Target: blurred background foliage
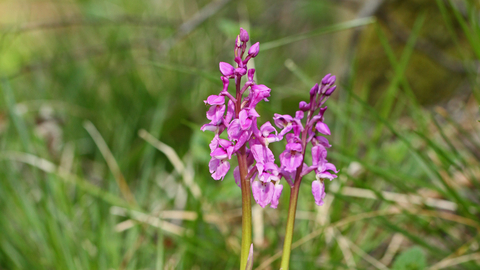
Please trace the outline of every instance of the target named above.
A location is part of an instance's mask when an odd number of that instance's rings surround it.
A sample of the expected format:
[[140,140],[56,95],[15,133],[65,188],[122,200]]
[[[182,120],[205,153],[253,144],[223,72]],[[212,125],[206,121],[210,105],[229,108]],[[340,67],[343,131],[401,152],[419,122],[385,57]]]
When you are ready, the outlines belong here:
[[[257,82],[273,88],[270,102],[258,106],[263,121],[271,121],[272,113],[293,114],[300,100],[307,100],[310,87],[327,73],[337,74],[338,89],[328,105],[326,120],[332,129],[330,159],[341,171],[338,179],[327,184],[327,205],[316,208],[310,190],[310,175],[301,189],[291,265],[292,269],[477,269],[480,263],[479,234],[480,142],[479,138],[480,4],[472,0],[354,0],[320,1],[140,0],[60,1],[8,0],[0,2],[0,269],[237,269],[241,228],[241,194],[230,173],[222,183],[212,180],[208,171],[210,133],[202,133],[198,128],[206,122],[204,98],[221,90],[218,61],[233,62],[233,42],[240,26],[248,29],[252,42],[260,41],[261,52],[255,60]],[[254,207],[255,269],[277,269],[290,193],[286,188],[278,209]],[[284,145],[272,144],[274,152],[279,155]]]

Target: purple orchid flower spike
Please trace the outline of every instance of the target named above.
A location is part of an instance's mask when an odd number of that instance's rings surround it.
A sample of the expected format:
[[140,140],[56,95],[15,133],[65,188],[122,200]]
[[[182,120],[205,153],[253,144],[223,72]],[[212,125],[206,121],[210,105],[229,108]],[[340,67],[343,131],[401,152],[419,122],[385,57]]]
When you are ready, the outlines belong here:
[[[299,110],[295,112],[295,116],[275,114],[273,118],[275,125],[282,130],[278,132],[269,121],[258,127],[257,120],[260,116],[257,111],[256,106],[262,101],[267,101],[271,94],[271,89],[263,84],[256,84],[253,78],[256,70],[248,67],[249,60],[257,56],[259,52],[259,43],[254,43],[247,51],[247,43],[250,38],[247,31],[241,29],[235,43],[235,53],[234,60],[236,66],[220,61],[219,66],[223,88],[219,95],[210,95],[204,103],[209,106],[207,113],[207,119],[211,121],[201,127],[203,131],[207,130],[215,132],[215,136],[210,144],[212,158],[209,165],[212,176],[215,180],[224,179],[230,168],[229,160],[234,156],[239,157],[239,166],[233,170],[234,178],[239,186],[247,181],[258,204],[264,207],[270,203],[272,207],[276,208],[283,188],[279,179],[284,178],[292,188],[298,180],[294,177],[301,177],[314,170],[317,180],[312,184],[315,200],[318,204],[323,185],[319,189],[322,179],[335,179],[337,171],[334,165],[326,161],[326,148],[331,146],[325,137],[317,135],[331,135],[330,129],[323,119],[326,109],[323,105],[336,89],[335,83],[336,77],[330,74],[326,75],[319,84],[314,85],[310,91],[310,103],[303,101],[299,103]],[[282,140],[284,137],[287,142],[285,150],[279,157],[281,166],[275,165],[275,158],[269,147],[270,143]],[[312,143],[312,166],[304,165],[304,158],[308,143]],[[236,94],[231,94],[228,90],[231,79],[235,79]],[[228,134],[228,140],[219,138],[225,129]],[[241,155],[248,155],[250,161],[246,162],[246,156],[241,159]],[[242,87],[241,80],[246,76],[246,80]],[[249,93],[246,97],[242,96],[245,92]]]
[[[220,62],[219,67],[223,88],[219,95],[210,95],[204,103],[210,107],[207,112],[207,118],[211,122],[202,126],[201,130],[213,131],[215,135],[210,145],[212,158],[209,165],[210,172],[215,180],[224,179],[230,168],[229,160],[236,155],[240,165],[233,170],[235,182],[243,189],[243,184],[250,187],[256,201],[263,207],[271,203],[272,208],[277,206],[283,187],[280,183],[282,175],[275,161],[274,155],[268,147],[270,143],[281,140],[277,131],[270,122],[266,122],[258,129],[257,120],[260,116],[255,107],[262,101],[267,101],[272,90],[264,84],[257,84],[254,80],[255,69],[248,67],[250,60],[258,55],[260,46],[258,42],[253,44],[247,51],[247,43],[250,37],[247,31],[241,29],[235,42],[234,55],[235,67],[226,62]],[[231,94],[228,90],[232,78],[235,82],[236,94]],[[226,128],[229,140],[221,139],[220,136]],[[242,86],[242,78],[246,76],[248,78]],[[249,93],[246,97],[242,96],[245,92]],[[229,99],[226,105],[225,98]]]
[[[230,169],[229,160],[235,155],[238,160],[238,166],[232,170],[235,181],[242,191],[242,228],[251,227],[251,208],[250,201],[252,193],[256,202],[262,207],[269,205],[277,209],[283,188],[281,181],[283,177],[291,189],[291,202],[296,203],[300,184],[304,175],[314,171],[317,179],[312,183],[312,194],[317,205],[322,205],[325,197],[324,179],[335,179],[338,172],[334,165],[326,160],[327,148],[331,147],[328,140],[320,135],[331,135],[330,129],[323,118],[327,107],[323,105],[336,89],[334,75],[328,74],[322,79],[320,84],[315,84],[310,91],[310,102],[301,101],[294,116],[278,114],[273,115],[274,124],[281,129],[279,133],[269,121],[258,127],[258,120],[260,116],[256,106],[270,97],[272,90],[265,85],[256,83],[254,79],[255,69],[249,67],[249,61],[259,55],[259,42],[255,43],[247,49],[247,42],[251,39],[246,29],[240,29],[240,33],[236,38],[234,46],[233,66],[226,62],[219,62],[219,68],[223,87],[218,95],[211,95],[204,101],[208,108],[206,116],[210,122],[202,126],[201,131],[214,131],[214,137],[210,143],[211,157],[208,168],[214,180],[223,180]],[[251,238],[242,238],[241,269],[250,269],[253,262],[253,246],[250,247]],[[283,140],[284,137],[287,141],[285,149],[280,155],[280,167],[275,164],[275,158],[268,144]],[[310,147],[312,154],[312,166],[305,165],[305,154]],[[289,211],[287,222],[292,231],[295,211]],[[234,82],[235,93],[229,93],[230,79]],[[227,129],[228,140],[221,135]],[[282,267],[289,268],[282,258]],[[249,260],[245,252],[250,248]],[[287,239],[291,242],[291,234]],[[287,234],[293,233],[287,230]]]

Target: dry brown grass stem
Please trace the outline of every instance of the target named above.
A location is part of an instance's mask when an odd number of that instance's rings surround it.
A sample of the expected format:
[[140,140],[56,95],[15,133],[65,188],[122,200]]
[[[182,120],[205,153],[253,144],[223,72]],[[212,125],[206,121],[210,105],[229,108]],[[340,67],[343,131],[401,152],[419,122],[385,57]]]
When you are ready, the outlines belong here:
[[385,265],[389,265],[392,261],[395,255],[399,249],[404,239],[404,236],[400,233],[395,233],[392,238],[383,257],[379,261]]
[[199,186],[193,181],[193,177],[191,171],[186,169],[186,167],[182,161],[173,148],[160,141],[153,136],[145,130],[141,129],[138,133],[139,137],[140,137],[157,149],[163,153],[164,153],[175,169],[178,174],[182,175],[184,182],[185,186],[189,188],[191,192],[195,199],[200,199],[201,195],[201,190]]
[[99,132],[93,124],[89,121],[84,121],[84,127],[90,135],[99,149],[113,175],[120,190],[124,198],[132,205],[136,205],[136,201],[120,169],[118,164],[110,150],[107,144]]
[[428,269],[430,270],[436,270],[441,269],[460,264],[470,261],[479,260],[480,262],[480,252],[476,252],[478,253],[474,253],[466,255],[448,259],[445,259],[441,261],[433,266]]
[[349,245],[349,246],[354,252],[376,268],[382,270],[388,270],[388,267],[376,259],[365,252],[359,247],[354,243],[348,239],[342,236],[343,237],[343,241],[346,241]]
[[326,233],[331,235],[332,237],[336,239],[341,251],[343,254],[345,261],[347,265],[348,269],[355,269],[357,268],[351,249],[351,242],[346,239],[341,233],[338,229],[332,227],[327,229]]
[[[404,194],[392,192],[382,191],[382,195],[385,200],[392,201],[404,205],[410,204],[417,205],[424,205],[444,210],[453,211],[457,210],[457,204],[453,202],[445,200],[431,198],[418,196],[419,195]],[[364,198],[373,199],[378,199],[377,195],[371,190],[352,187],[345,187],[341,189],[341,194],[345,196]]]

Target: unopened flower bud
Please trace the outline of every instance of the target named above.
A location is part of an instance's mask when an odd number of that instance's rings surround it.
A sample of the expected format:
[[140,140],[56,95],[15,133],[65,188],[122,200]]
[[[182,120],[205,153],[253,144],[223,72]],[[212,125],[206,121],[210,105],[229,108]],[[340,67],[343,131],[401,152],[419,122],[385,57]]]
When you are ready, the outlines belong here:
[[236,48],[240,48],[241,44],[240,36],[238,34],[235,42],[235,46]]
[[305,101],[301,101],[299,104],[299,109],[303,111],[308,111],[310,108],[310,104],[306,103]]
[[301,111],[296,111],[295,118],[299,119],[303,119],[304,115],[304,112],[300,110]]
[[250,47],[250,48],[248,52],[248,54],[252,57],[256,57],[258,55],[259,51],[259,42],[258,42],[254,44]]
[[330,81],[329,84],[332,85],[334,84],[336,80],[336,76],[334,75],[330,77]]
[[249,38],[248,32],[242,28],[240,28],[240,33],[239,37],[241,42],[248,42]]
[[316,84],[311,88],[310,92],[310,96],[314,96],[318,91],[319,90],[319,86],[320,85]]
[[330,72],[329,74],[326,75],[322,80],[322,84],[325,85],[329,84],[331,76]]
[[329,96],[335,91],[336,87],[336,85],[332,87],[330,87],[330,88],[326,90],[325,95],[325,96]]

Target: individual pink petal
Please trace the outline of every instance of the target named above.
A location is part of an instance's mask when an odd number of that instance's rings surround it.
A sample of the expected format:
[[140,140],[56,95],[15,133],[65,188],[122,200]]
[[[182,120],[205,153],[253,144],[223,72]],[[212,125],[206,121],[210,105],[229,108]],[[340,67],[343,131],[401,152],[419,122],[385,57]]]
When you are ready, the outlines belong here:
[[281,195],[283,189],[283,185],[277,184],[276,186],[275,184],[274,193],[272,197],[271,204],[270,208],[276,208],[278,207],[279,199]]
[[329,143],[328,139],[324,138],[326,137],[319,136],[317,136],[313,138],[315,144],[318,144],[324,146],[325,148],[329,148],[332,146]]
[[227,153],[224,149],[220,148],[216,148],[210,155],[215,158],[218,159],[226,159],[227,157]]
[[233,141],[237,141],[240,137],[241,133],[243,132],[240,125],[240,120],[238,119],[234,119],[230,124],[227,130],[229,140]]
[[320,122],[317,122],[316,126],[316,130],[321,133],[326,135],[330,135],[331,134],[328,126],[324,123],[319,121]]
[[219,180],[222,179],[222,181],[230,168],[230,165],[228,161],[221,161],[215,172],[215,173],[212,174],[212,178],[215,180]]
[[204,104],[215,105],[223,105],[225,103],[225,99],[224,96],[212,95],[210,95],[204,102],[206,103]]
[[301,152],[302,150],[302,145],[299,143],[291,143],[291,142],[286,145],[286,151],[292,151]]
[[218,146],[219,144],[219,138],[218,134],[216,134],[209,145],[209,146],[211,150],[212,153]]
[[219,131],[219,127],[218,125],[210,124],[205,124],[199,129],[203,131],[205,131],[206,130],[214,132],[218,132]]
[[265,168],[264,165],[265,164],[261,162],[257,162],[255,166],[257,168],[257,172],[260,174],[262,174]]
[[314,197],[315,201],[315,202],[318,206],[322,206],[324,204],[325,192],[325,188],[324,183],[318,180],[316,180],[312,182],[312,193]]
[[316,167],[323,165],[326,161],[325,159],[327,155],[327,152],[325,148],[321,145],[315,145],[317,146],[313,146],[311,150],[312,154],[312,165]]
[[328,170],[334,171],[335,173],[339,173],[338,172],[334,164],[330,163],[326,163],[325,165],[325,169]]
[[220,145],[225,149],[231,146],[232,146],[232,142],[231,142],[228,140],[223,139],[219,138],[218,140],[219,144]]
[[302,169],[302,171],[300,175],[302,177],[308,174],[312,171],[318,168],[314,166],[309,166],[304,163]]
[[258,144],[251,146],[251,150],[254,158],[257,162],[258,163],[265,163],[264,148],[262,145]]
[[257,203],[260,204],[259,201],[260,197],[261,199],[262,187],[262,183],[259,181],[253,181],[253,183],[251,185],[252,190],[252,194]]
[[277,134],[277,130],[274,128],[270,122],[265,122],[260,128],[260,132],[261,132],[263,137],[268,137],[270,133],[275,132],[275,134]]
[[235,145],[234,151],[236,151],[242,147],[251,137],[252,133],[251,131],[246,130],[241,132],[236,144]]
[[257,85],[252,86],[252,90],[260,92],[270,92],[271,90],[270,88],[265,85],[261,84],[262,85],[255,84]]
[[275,159],[273,152],[267,147],[264,147],[264,151],[265,159],[267,163],[273,163]]
[[247,109],[242,109],[239,114],[240,126],[242,130],[246,130],[250,128],[252,123],[252,119],[250,119],[248,114],[249,114]]
[[231,100],[228,101],[227,112],[225,118],[225,123],[228,125],[232,119],[234,114],[235,114],[235,105],[233,101]]
[[248,116],[251,117],[258,117],[256,118],[260,117],[260,116],[254,108],[249,108],[248,111]]
[[235,184],[236,183],[238,187],[241,187],[241,178],[239,168],[239,166],[235,167],[233,171],[233,175],[235,180]]
[[212,157],[212,158],[209,163],[209,169],[210,173],[212,173],[216,170],[220,163],[220,160],[217,159]]
[[296,115],[295,118],[299,119],[303,119],[304,116],[304,112],[302,111],[296,111]]
[[210,107],[206,114],[207,119],[211,120],[211,123],[214,124],[218,124],[223,120],[223,116],[225,112],[225,105],[216,105]]
[[289,115],[283,115],[277,114],[275,113],[273,118],[274,120],[275,125],[280,128],[284,128],[288,125],[293,121],[293,118]]
[[220,62],[219,65],[220,72],[225,76],[232,76],[234,74],[235,68],[231,65],[228,63],[224,62]]
[[316,178],[321,179],[327,179],[332,180],[338,177],[337,176],[337,175],[329,173],[330,172],[324,171],[316,171]]
[[304,128],[302,124],[300,119],[296,118],[294,118],[292,124],[293,122],[293,127],[295,136],[300,136],[300,133],[303,132]]
[[274,184],[270,182],[268,183],[262,183],[259,181],[254,181],[252,184],[252,191],[255,201],[263,208],[271,202],[273,196],[274,188]]

